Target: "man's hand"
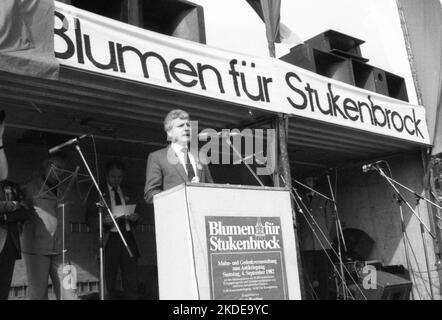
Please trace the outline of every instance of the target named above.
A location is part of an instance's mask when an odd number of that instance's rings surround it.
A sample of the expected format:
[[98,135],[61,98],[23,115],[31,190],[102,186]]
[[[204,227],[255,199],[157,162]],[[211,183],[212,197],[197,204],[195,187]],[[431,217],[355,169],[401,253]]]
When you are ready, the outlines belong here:
[[132,222],[136,222],[139,218],[141,216],[137,213],[132,213],[134,214],[130,214],[126,216],[128,220]]

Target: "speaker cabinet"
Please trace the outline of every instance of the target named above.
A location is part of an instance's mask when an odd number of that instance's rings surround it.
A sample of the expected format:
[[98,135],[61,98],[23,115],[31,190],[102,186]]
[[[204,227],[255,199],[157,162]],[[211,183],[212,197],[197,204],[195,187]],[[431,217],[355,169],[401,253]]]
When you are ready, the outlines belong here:
[[142,13],[143,27],[150,30],[179,38],[206,44],[206,38],[204,24],[204,14],[203,7],[186,0],[163,0],[159,1],[155,0],[142,0]]
[[385,95],[389,95],[387,79],[385,71],[371,66],[367,64],[354,60],[352,60],[352,64],[354,73],[355,81],[355,85],[358,87]]
[[306,41],[311,47],[319,50],[349,57],[362,58],[360,49],[360,45],[364,43],[364,41],[336,31],[334,30],[328,30]]
[[291,51],[286,55],[280,58],[282,60],[297,66],[327,77],[353,85],[355,85],[351,60],[334,54],[315,49],[306,44],[301,44],[291,49]]
[[386,71],[386,76],[389,94],[389,96],[394,98],[408,102],[409,101],[405,82],[404,78],[398,76],[394,74],[387,72]]
[[288,54],[279,58],[282,60],[297,66],[327,77],[377,93],[408,102],[408,97],[404,79],[398,76],[367,64],[368,60],[361,56],[360,45],[365,42],[358,39],[333,30],[329,30],[308,40],[303,44],[291,48]]
[[376,271],[376,281],[375,288],[371,289],[364,289],[361,283],[359,286],[364,295],[364,297],[361,293],[359,289],[355,291],[355,300],[365,300],[365,298],[368,300],[409,300],[412,287],[412,282],[403,278],[396,276],[396,275],[381,271]]

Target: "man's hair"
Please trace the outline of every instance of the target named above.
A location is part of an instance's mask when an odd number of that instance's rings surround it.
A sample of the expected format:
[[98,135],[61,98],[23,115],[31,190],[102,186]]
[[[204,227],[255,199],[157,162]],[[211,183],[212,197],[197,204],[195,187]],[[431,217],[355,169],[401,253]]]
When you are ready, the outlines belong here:
[[121,170],[121,171],[125,171],[125,166],[123,162],[120,160],[115,158],[108,161],[107,162],[105,166],[105,171],[106,175],[114,168]]
[[190,118],[188,113],[186,111],[179,109],[174,109],[168,113],[164,120],[164,128],[166,132],[170,132],[169,131],[172,127],[172,125],[171,124],[174,119],[188,119]]

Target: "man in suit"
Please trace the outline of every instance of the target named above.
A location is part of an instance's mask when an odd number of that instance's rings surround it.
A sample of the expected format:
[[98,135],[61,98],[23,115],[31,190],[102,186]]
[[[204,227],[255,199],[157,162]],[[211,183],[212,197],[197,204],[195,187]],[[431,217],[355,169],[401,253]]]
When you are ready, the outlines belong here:
[[8,165],[6,156],[4,151],[3,142],[4,122],[2,119],[0,122],[0,208],[0,300],[7,300],[13,275],[15,260],[21,259],[21,252],[19,234],[19,228],[18,223],[26,220],[29,216],[29,211],[23,206],[19,185],[6,180],[8,173]]
[[26,267],[29,295],[30,300],[48,300],[48,279],[51,278],[55,294],[57,299],[72,300],[77,300],[76,287],[67,287],[64,282],[65,276],[62,256],[63,244],[63,225],[61,217],[62,212],[61,205],[64,201],[68,186],[62,183],[67,163],[67,158],[65,154],[60,152],[48,156],[43,162],[43,173],[37,178],[27,183],[23,188],[26,205],[34,210],[27,221],[23,225],[23,231],[21,239],[22,250]]
[[[133,255],[131,258],[128,253],[110,216],[103,210],[103,235],[104,261],[104,273],[106,292],[106,299],[119,299],[116,283],[118,270],[120,269],[123,289],[125,299],[134,300],[138,298],[137,287],[137,259],[139,255],[138,247],[133,233],[139,218],[139,213],[134,213],[129,215],[116,218],[119,228],[127,244]],[[118,159],[113,159],[106,164],[106,185],[101,187],[104,198],[111,211],[115,212],[116,206],[137,204],[137,196],[126,187],[122,185],[125,168],[124,164]],[[91,195],[87,211],[87,224],[96,230],[99,228],[99,217],[96,203],[100,201],[96,192],[95,195]],[[139,205],[135,208],[139,209]]]
[[214,183],[208,166],[198,161],[198,156],[189,152],[188,146],[190,142],[190,118],[188,113],[182,110],[177,109],[169,112],[164,121],[164,128],[167,134],[167,137],[171,144],[164,148],[151,153],[148,158],[146,173],[146,180],[144,192],[144,198],[147,203],[152,203],[154,195],[178,185],[187,182],[191,182]]
[[31,211],[26,208],[23,203],[19,185],[7,180],[0,181],[0,300],[7,300],[9,294],[10,286],[12,279],[15,261],[21,259],[21,250],[19,234],[19,224],[29,218]]

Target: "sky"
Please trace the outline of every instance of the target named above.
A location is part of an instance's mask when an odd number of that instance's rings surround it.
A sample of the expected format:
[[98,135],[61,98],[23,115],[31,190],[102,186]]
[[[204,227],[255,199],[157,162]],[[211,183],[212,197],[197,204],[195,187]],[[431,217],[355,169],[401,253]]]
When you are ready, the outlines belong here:
[[[306,1],[292,0],[282,0],[281,11],[281,22],[291,29],[301,40],[306,40],[328,29],[332,29],[366,41],[361,47],[362,56],[369,59],[369,64],[393,73],[405,78],[409,97],[411,103],[417,104],[417,99],[414,87],[399,16],[395,0],[310,0]],[[192,0],[197,4],[203,6],[205,19],[207,44],[232,51],[254,56],[268,57],[268,50],[264,24],[245,0],[225,0],[221,1],[205,0]],[[276,53],[278,57],[286,54],[293,45],[287,44],[276,44]]]

